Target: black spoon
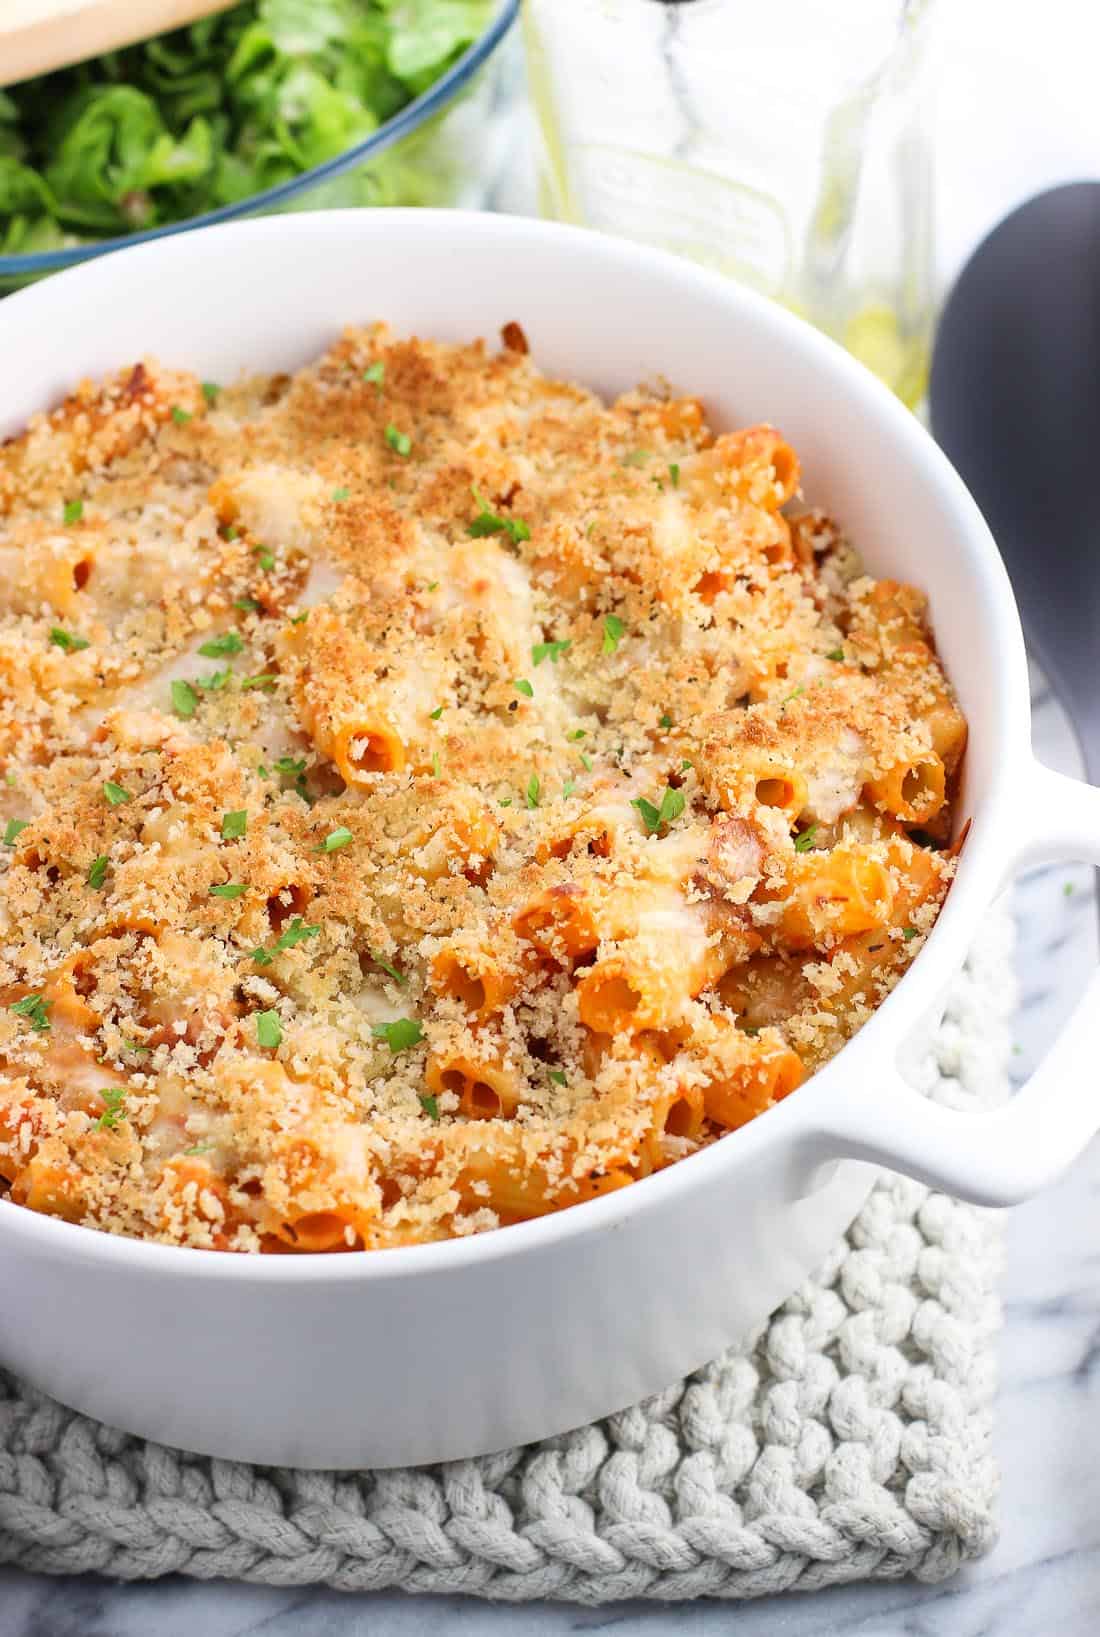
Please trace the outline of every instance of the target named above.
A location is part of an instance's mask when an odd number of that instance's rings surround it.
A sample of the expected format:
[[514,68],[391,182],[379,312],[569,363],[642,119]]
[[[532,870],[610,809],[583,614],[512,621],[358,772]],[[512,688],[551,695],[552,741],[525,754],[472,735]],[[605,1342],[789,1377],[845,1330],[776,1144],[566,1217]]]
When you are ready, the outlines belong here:
[[1028,642],[1075,727],[1090,782],[1100,785],[1100,182],[1080,182],[1051,189],[1021,206],[991,233],[964,268],[947,302],[935,341],[930,387],[933,432],[969,486],[985,516],[1008,568]]

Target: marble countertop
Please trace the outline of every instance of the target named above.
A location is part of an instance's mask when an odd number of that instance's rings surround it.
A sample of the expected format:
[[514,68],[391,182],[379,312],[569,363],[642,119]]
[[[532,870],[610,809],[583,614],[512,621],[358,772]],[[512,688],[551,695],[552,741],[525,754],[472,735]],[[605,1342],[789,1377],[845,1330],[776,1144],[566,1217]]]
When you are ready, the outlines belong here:
[[[563,1605],[490,1606],[465,1598],[422,1599],[170,1580],[147,1585],[114,1585],[90,1576],[63,1581],[0,1570],[0,1637],[270,1637],[506,1637],[547,1637],[612,1628],[626,1637],[715,1637],[735,1623],[742,1637],[829,1637],[842,1630],[864,1637],[1010,1637],[1089,1637],[1100,1628],[1100,1154],[1099,1141],[1059,1185],[1010,1214],[997,1441],[1003,1475],[1001,1543],[987,1559],[943,1586],[859,1586],[740,1605],[618,1605],[592,1611]],[[1012,1074],[1024,1078],[1074,1003],[1096,958],[1096,911],[1090,870],[1059,866],[1035,872],[1016,888],[1021,999]],[[1058,705],[1037,677],[1033,695],[1035,745],[1041,760],[1065,772],[1080,772],[1075,747]]]

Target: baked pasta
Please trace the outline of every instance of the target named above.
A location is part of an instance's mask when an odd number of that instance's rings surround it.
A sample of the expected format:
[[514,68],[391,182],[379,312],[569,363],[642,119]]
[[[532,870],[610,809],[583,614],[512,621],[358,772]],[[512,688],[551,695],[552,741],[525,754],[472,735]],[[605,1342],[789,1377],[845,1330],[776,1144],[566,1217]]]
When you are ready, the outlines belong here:
[[952,879],[951,815],[966,727],[936,656],[919,590],[867,577],[835,524],[800,504],[799,458],[772,426],[714,432],[699,400],[650,387],[613,402],[538,373],[518,324],[506,325],[501,349],[393,338],[383,327],[351,330],[300,372],[218,385],[146,360],[74,393],[0,448],[0,854],[0,1188],[12,1203],[126,1236],[238,1252],[360,1251],[488,1230],[609,1193],[726,1135],[786,1097],[868,1017],[920,947]]

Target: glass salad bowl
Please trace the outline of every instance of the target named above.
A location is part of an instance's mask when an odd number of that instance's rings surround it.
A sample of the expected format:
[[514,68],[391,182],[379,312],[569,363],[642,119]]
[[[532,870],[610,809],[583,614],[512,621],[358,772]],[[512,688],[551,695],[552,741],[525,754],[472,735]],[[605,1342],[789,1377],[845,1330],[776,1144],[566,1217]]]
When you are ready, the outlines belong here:
[[[0,88],[0,294],[48,273],[132,244],[246,216],[296,210],[384,205],[482,207],[503,158],[507,132],[492,116],[510,54],[498,50],[516,18],[521,0],[449,0],[433,14],[432,0],[404,10],[423,19],[422,39],[410,29],[404,43],[403,84],[413,99],[339,151],[308,164],[318,147],[331,149],[334,123],[355,124],[338,82],[325,83],[326,67],[293,66],[297,78],[286,93],[309,117],[287,138],[288,121],[279,114],[281,144],[256,133],[252,178],[284,172],[268,185],[248,190],[249,170],[233,155],[228,160],[241,196],[175,220],[141,222],[140,188],[135,189],[135,226],[129,232],[104,231],[113,207],[106,203],[99,221],[94,200],[87,208],[87,228],[59,223],[36,199],[35,187],[19,164],[16,87]],[[131,164],[162,181],[167,165],[187,166],[188,151],[219,140],[217,117],[193,119],[176,140],[141,129],[139,93],[118,82],[111,94],[132,99],[132,109],[115,109],[101,131],[90,130],[84,162],[99,165],[103,183],[127,156],[121,150],[129,138]],[[484,12],[488,20],[465,50],[428,84],[440,13]],[[316,38],[318,13],[294,0],[259,0],[254,36],[277,9],[302,19],[303,45]],[[59,111],[54,125],[63,144],[87,94],[83,90]],[[174,71],[173,95],[180,95],[179,65],[168,61],[173,45],[187,30],[155,43],[164,50],[164,83]],[[247,35],[233,55],[234,72],[249,72]],[[126,53],[101,60],[124,78]],[[287,154],[299,154],[302,167],[288,175]],[[368,108],[357,119],[361,127],[373,121]],[[273,164],[264,162],[278,145],[282,150]],[[340,10],[330,2],[319,14]]]

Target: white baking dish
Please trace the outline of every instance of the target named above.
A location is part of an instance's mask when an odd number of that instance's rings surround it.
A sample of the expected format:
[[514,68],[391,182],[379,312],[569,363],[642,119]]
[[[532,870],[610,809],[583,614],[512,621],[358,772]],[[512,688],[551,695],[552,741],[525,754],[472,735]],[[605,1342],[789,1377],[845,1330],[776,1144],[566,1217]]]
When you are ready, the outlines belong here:
[[706,1361],[777,1305],[847,1226],[881,1164],[982,1202],[1007,1204],[1040,1187],[1077,1152],[1100,1123],[1100,1105],[1085,1077],[1100,1048],[1100,985],[1094,983],[1044,1066],[1005,1110],[968,1116],[931,1106],[903,1084],[897,1053],[949,984],[993,895],[1013,871],[1044,858],[1100,859],[1100,792],[1045,771],[1031,759],[1025,655],[1010,588],[989,533],[956,475],[917,422],[876,380],[808,326],[717,275],[628,243],[522,219],[379,210],[252,221],[127,250],[51,279],[0,304],[0,433],[13,431],[73,382],[148,353],[223,381],[243,369],[295,368],[349,322],[385,317],[395,328],[443,338],[494,337],[505,320],[520,319],[542,367],[612,392],[660,375],[705,398],[718,425],[774,420],[801,452],[807,496],[836,512],[876,573],[915,581],[929,591],[939,646],[971,724],[964,809],[973,822],[956,883],[924,952],[871,1022],[835,1060],[781,1106],[709,1149],[633,1187],[548,1218],[462,1241],[356,1256],[253,1258],[128,1242],[0,1204],[0,1359],[61,1400],[126,1429],[198,1451],[265,1462],[339,1467],[437,1461],[533,1440],[625,1406]]

